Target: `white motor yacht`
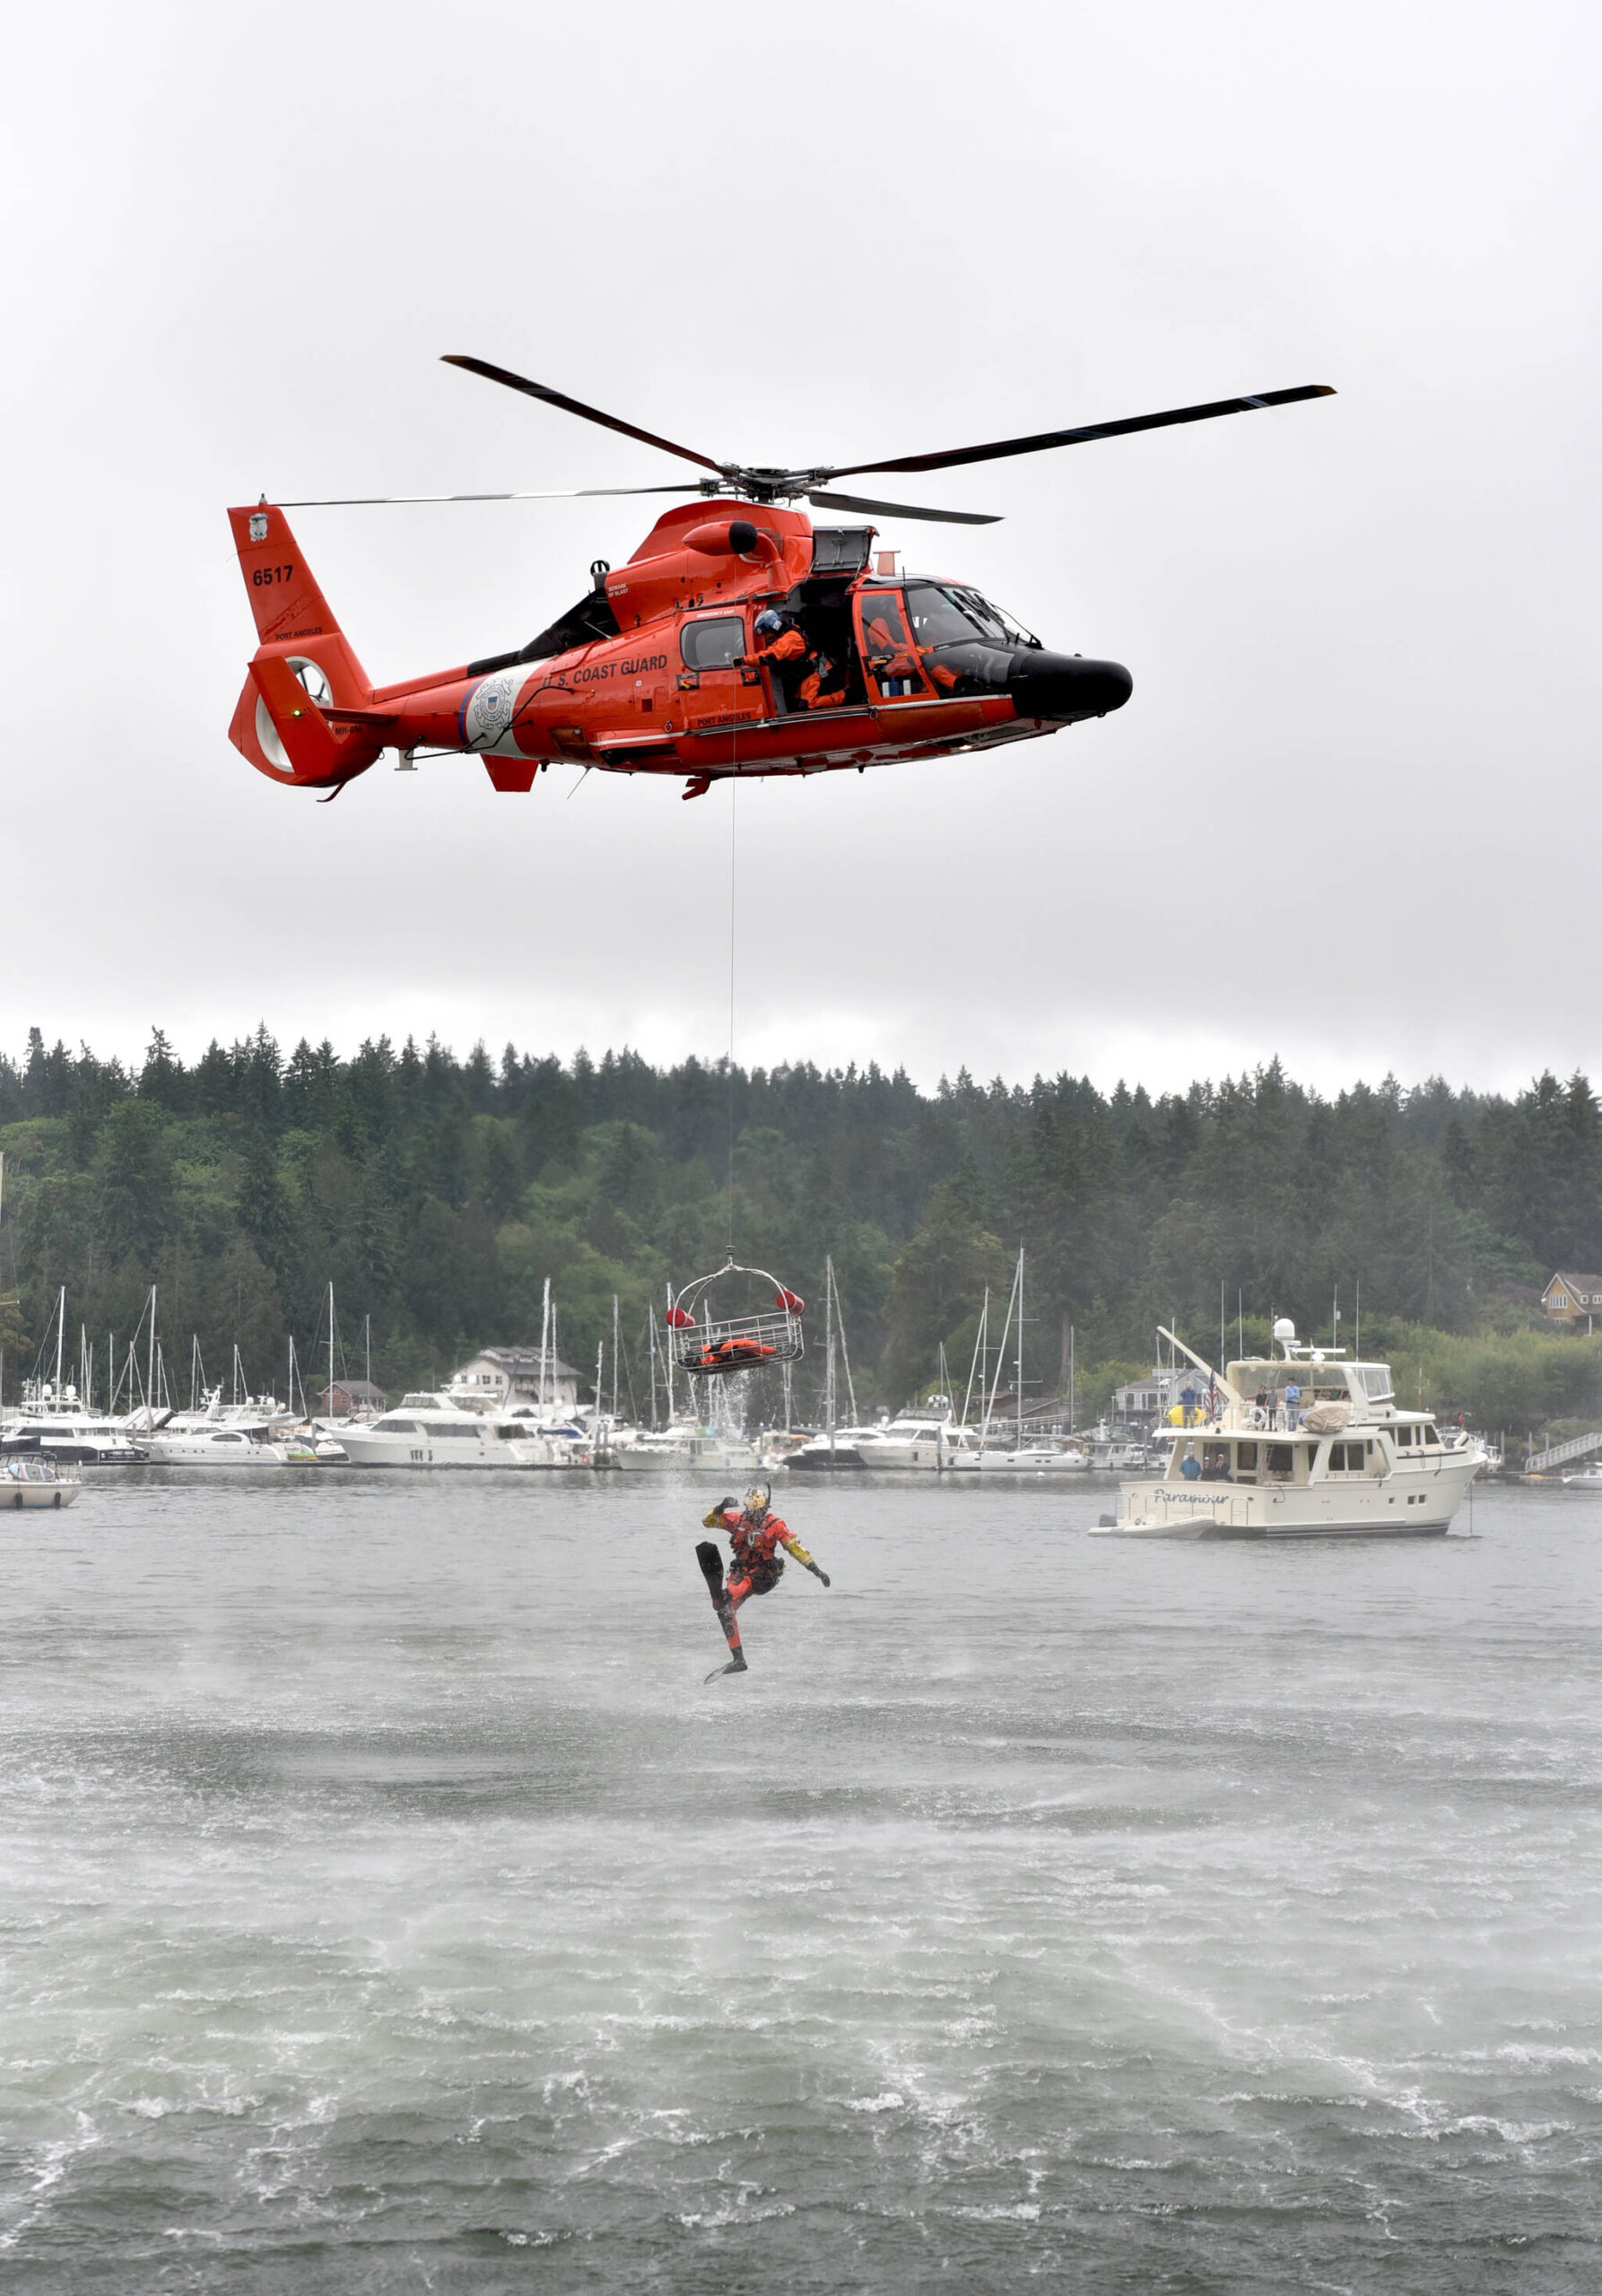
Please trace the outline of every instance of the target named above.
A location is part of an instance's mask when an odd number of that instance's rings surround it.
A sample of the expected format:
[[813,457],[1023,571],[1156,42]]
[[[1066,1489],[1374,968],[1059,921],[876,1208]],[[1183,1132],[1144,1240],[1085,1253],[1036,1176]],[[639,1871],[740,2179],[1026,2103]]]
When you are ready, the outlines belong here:
[[1080,1445],[1046,1441],[1027,1444],[1009,1449],[981,1448],[972,1463],[980,1473],[1040,1475],[1090,1472],[1093,1463],[1089,1450]]
[[[1121,1485],[1117,1518],[1102,1518],[1101,1534],[1132,1536],[1241,1538],[1443,1535],[1484,1458],[1478,1444],[1443,1445],[1432,1413],[1398,1408],[1388,1363],[1346,1361],[1343,1351],[1299,1346],[1288,1320],[1274,1327],[1284,1357],[1235,1361],[1220,1384],[1217,1416],[1205,1426],[1176,1431],[1163,1475]],[[1284,1391],[1293,1383],[1301,1392],[1296,1405],[1287,1406]],[[1267,1408],[1252,1400],[1267,1389]]]
[[22,1410],[7,1422],[0,1437],[0,1455],[36,1453],[64,1465],[135,1465],[145,1463],[149,1452],[144,1439],[134,1440],[122,1422],[105,1413],[80,1409],[69,1387],[58,1400],[48,1398],[43,1406],[25,1401]]
[[216,1422],[192,1428],[161,1427],[145,1439],[151,1464],[164,1466],[185,1465],[269,1467],[316,1465],[320,1463],[314,1445],[292,1434],[276,1434],[266,1424],[245,1425]]
[[981,1455],[978,1433],[949,1419],[903,1413],[858,1441],[860,1465],[875,1470],[942,1472],[979,1464]]
[[344,1426],[339,1440],[352,1466],[520,1470],[588,1467],[592,1462],[584,1430],[570,1430],[577,1440],[565,1439],[566,1431],[544,1425],[536,1416],[463,1410],[436,1390],[405,1395],[401,1404],[369,1424]]

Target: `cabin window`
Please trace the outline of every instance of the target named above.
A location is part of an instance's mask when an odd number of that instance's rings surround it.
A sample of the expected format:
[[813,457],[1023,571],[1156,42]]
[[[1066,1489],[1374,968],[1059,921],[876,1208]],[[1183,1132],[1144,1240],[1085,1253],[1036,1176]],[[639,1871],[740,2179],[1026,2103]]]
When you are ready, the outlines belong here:
[[1267,1445],[1267,1471],[1271,1475],[1289,1478],[1293,1473],[1293,1448],[1290,1444],[1276,1444]]
[[1237,1448],[1237,1468],[1241,1473],[1255,1473],[1257,1469],[1258,1446],[1254,1442],[1241,1442]]
[[1229,1478],[1230,1460],[1229,1446],[1223,1443],[1206,1444],[1203,1448],[1201,1475],[1206,1480],[1225,1480]]
[[1439,1444],[1440,1439],[1436,1428],[1432,1424],[1426,1424],[1421,1431],[1424,1442],[1427,1445]]
[[711,670],[731,667],[745,649],[745,632],[742,617],[711,617],[684,623],[681,635],[681,648],[685,666],[692,670]]

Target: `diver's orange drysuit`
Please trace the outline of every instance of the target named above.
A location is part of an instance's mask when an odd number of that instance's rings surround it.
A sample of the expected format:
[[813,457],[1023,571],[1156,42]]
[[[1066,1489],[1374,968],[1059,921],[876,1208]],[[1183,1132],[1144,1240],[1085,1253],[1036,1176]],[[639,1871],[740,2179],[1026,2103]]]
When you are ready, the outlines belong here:
[[702,1543],[696,1552],[731,1653],[729,1671],[744,1671],[745,1665],[736,1615],[741,1604],[753,1595],[766,1594],[777,1584],[784,1570],[783,1549],[828,1587],[831,1579],[779,1518],[765,1508],[752,1511],[725,1500],[703,1518],[703,1528],[722,1528],[730,1537],[734,1563],[725,1584],[721,1558],[710,1543]]

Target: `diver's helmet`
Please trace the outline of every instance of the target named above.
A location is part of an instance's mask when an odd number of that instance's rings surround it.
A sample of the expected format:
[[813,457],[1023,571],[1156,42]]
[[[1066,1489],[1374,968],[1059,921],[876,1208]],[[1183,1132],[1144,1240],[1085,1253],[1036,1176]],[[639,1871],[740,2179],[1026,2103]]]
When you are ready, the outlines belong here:
[[771,1508],[771,1485],[753,1486],[746,1492],[744,1500],[744,1511],[754,1516],[765,1514]]

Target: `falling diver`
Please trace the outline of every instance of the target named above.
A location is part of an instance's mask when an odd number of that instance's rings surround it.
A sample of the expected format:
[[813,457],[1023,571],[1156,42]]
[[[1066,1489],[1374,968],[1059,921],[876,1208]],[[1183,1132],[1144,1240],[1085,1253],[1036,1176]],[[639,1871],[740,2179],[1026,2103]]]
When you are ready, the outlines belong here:
[[703,1528],[726,1530],[733,1550],[733,1566],[727,1582],[720,1552],[712,1542],[700,1542],[695,1552],[731,1654],[728,1661],[707,1676],[709,1682],[722,1674],[747,1671],[736,1617],[739,1606],[750,1596],[765,1594],[776,1586],[785,1568],[782,1548],[828,1587],[831,1579],[800,1544],[781,1518],[771,1511],[771,1487],[764,1485],[748,1491],[743,1508],[731,1496],[721,1500],[703,1519]]

